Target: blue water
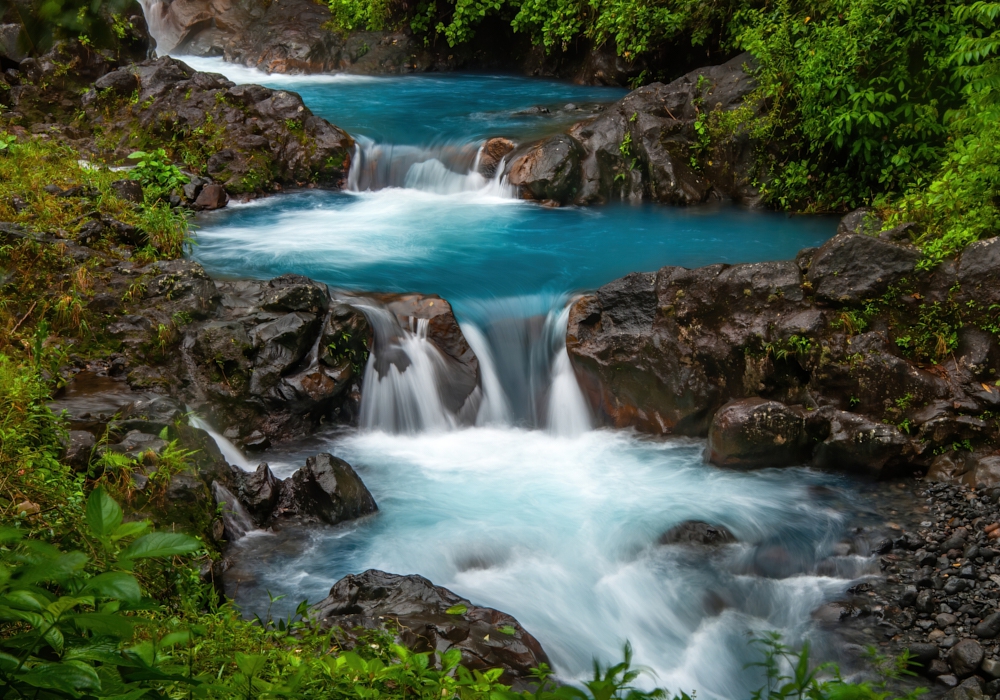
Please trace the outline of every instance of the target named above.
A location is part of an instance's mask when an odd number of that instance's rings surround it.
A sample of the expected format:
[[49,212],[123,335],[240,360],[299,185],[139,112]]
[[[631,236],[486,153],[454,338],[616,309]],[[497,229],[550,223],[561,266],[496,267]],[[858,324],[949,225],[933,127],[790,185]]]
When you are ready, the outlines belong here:
[[[307,191],[274,197],[199,217],[194,255],[213,275],[266,277],[297,272],[346,290],[437,293],[451,301],[480,361],[485,411],[463,425],[428,401],[422,417],[400,432],[379,422],[271,450],[263,456],[285,477],[317,451],[330,451],[353,463],[380,505],[379,514],[338,528],[250,536],[237,547],[237,566],[229,576],[247,610],[264,612],[269,593],[316,600],[338,577],[370,568],[423,575],[477,602],[510,612],[540,640],[564,680],[585,676],[592,657],[617,662],[625,639],[635,644],[637,660],[658,674],[644,681],[721,700],[748,698],[762,681],[742,668],[755,659],[747,638],[766,630],[780,630],[792,642],[819,635],[809,614],[819,605],[837,597],[873,564],[866,557],[827,559],[857,503],[850,483],[796,468],[740,474],[703,465],[701,441],[652,441],[627,431],[595,430],[562,342],[567,298],[637,270],[792,258],[800,248],[819,244],[833,234],[836,222],[721,206],[682,209],[650,205],[551,209],[518,200],[502,181],[487,181],[470,170],[480,141],[495,135],[524,140],[567,125],[582,114],[556,107],[616,99],[621,91],[510,77],[450,76],[387,78],[266,76],[201,58],[198,67],[301,92],[310,108],[359,137],[358,162],[379,163],[378,174],[348,192]],[[656,545],[661,532],[689,517],[727,525],[741,543],[713,553]],[[362,414],[403,391],[433,391],[432,363],[413,362],[393,383],[366,374]],[[755,561],[776,551],[793,565],[777,577],[761,576]],[[407,354],[435,353],[427,342],[412,336],[400,342]],[[536,105],[549,105],[550,115],[517,117],[513,112]]]

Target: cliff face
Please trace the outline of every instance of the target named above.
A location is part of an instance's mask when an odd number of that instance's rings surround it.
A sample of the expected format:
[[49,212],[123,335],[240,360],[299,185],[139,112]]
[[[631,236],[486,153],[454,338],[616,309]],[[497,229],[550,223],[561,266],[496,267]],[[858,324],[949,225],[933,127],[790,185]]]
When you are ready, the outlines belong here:
[[[883,470],[928,468],[947,469],[957,478],[977,468],[964,455],[989,456],[1000,444],[1000,427],[994,414],[1000,406],[1000,349],[995,326],[995,305],[1000,294],[1000,237],[974,244],[960,257],[931,272],[917,272],[918,252],[911,247],[846,230],[818,249],[802,251],[796,261],[712,266],[691,270],[675,267],[628,275],[579,300],[571,310],[567,347],[586,392],[608,424],[659,434],[710,436],[708,458],[722,465],[755,466],[810,462],[831,468],[878,473]],[[942,347],[934,363],[914,350],[918,335]],[[944,465],[944,459],[959,450],[961,464]]]

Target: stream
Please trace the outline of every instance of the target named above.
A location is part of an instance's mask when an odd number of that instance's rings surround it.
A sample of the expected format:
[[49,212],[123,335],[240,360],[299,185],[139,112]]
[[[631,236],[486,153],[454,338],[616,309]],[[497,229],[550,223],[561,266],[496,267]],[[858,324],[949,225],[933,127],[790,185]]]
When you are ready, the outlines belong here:
[[[653,205],[550,209],[517,199],[502,179],[486,180],[474,170],[479,147],[491,135],[527,140],[562,129],[625,94],[623,90],[496,75],[358,76],[270,76],[212,59],[182,58],[196,68],[299,93],[312,110],[351,133],[358,142],[347,192],[301,190],[199,216],[194,256],[213,276],[266,278],[289,272],[310,276],[348,294],[363,292],[437,293],[450,302],[481,367],[480,401],[473,415],[453,412],[438,395],[442,380],[432,347],[416,328],[391,331],[376,305],[364,309],[377,334],[366,372],[359,429],[337,428],[296,445],[271,449],[261,457],[283,478],[318,451],[329,451],[353,464],[380,506],[376,515],[335,528],[253,534],[238,542],[228,584],[246,611],[265,614],[270,595],[284,595],[271,612],[286,615],[300,599],[317,600],[342,576],[371,568],[419,574],[475,602],[511,613],[542,643],[560,677],[569,681],[589,676],[592,658],[617,662],[626,639],[635,647],[636,660],[655,673],[644,682],[709,698],[745,698],[762,683],[743,666],[757,658],[748,642],[754,634],[777,629],[791,642],[820,635],[810,614],[821,604],[840,597],[855,579],[878,570],[873,558],[836,548],[865,507],[856,485],[843,478],[797,468],[746,473],[716,469],[702,463],[703,440],[653,440],[634,433],[596,427],[572,371],[563,340],[571,298],[634,270],[792,258],[800,248],[820,244],[834,233],[835,221],[715,206],[681,209]],[[714,551],[657,545],[663,532],[689,518],[729,527],[741,543]],[[378,358],[392,352],[407,355],[406,369],[378,369]],[[251,466],[228,445],[230,460]]]

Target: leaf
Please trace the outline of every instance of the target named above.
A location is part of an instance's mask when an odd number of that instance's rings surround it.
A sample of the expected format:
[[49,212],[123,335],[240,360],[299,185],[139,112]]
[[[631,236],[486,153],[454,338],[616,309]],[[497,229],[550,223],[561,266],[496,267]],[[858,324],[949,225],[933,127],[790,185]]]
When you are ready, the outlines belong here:
[[112,541],[118,541],[122,539],[139,535],[143,533],[148,529],[149,525],[148,521],[134,521],[130,522],[126,522],[117,527],[111,536]]
[[123,572],[106,572],[89,580],[81,592],[86,593],[91,593],[97,596],[116,599],[129,603],[138,603],[141,599],[141,591],[137,580],[130,574]]
[[136,151],[127,156],[127,159],[133,160],[134,159],[138,159],[147,157],[148,153],[141,151]]
[[47,663],[35,667],[26,673],[18,675],[18,680],[38,688],[55,690],[68,693],[76,697],[87,691],[96,691],[101,689],[100,680],[93,668],[82,664],[68,663]]
[[105,613],[86,613],[70,617],[78,628],[90,631],[95,634],[116,637],[124,639],[131,637],[133,630],[133,625],[124,615]]
[[120,558],[125,559],[132,559],[165,557],[193,552],[201,547],[200,542],[190,536],[179,533],[162,533],[154,532],[143,536],[133,542],[121,553]]
[[468,611],[468,607],[465,605],[460,603],[450,607],[445,611],[446,614],[453,615],[464,615]]
[[259,674],[264,668],[266,661],[264,656],[260,655],[254,655],[237,652],[235,655],[235,662],[239,670],[248,677],[252,678]]
[[107,493],[103,487],[98,487],[91,494],[87,501],[85,514],[87,523],[95,536],[102,539],[110,537],[121,524],[123,516],[120,506]]
[[506,625],[501,627],[497,630],[506,635],[512,636],[516,634],[516,628],[511,625]]

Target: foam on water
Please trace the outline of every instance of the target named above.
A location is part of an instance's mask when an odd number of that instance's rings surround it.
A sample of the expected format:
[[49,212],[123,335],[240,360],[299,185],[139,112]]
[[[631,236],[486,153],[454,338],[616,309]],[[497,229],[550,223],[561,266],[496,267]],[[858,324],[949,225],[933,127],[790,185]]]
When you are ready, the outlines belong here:
[[[638,661],[656,670],[656,682],[674,689],[699,690],[699,697],[746,697],[757,680],[741,671],[754,652],[748,647],[748,634],[779,629],[791,642],[810,632],[812,609],[843,592],[849,581],[814,574],[816,561],[827,554],[845,526],[843,497],[834,480],[800,469],[746,473],[718,470],[702,465],[700,441],[645,441],[625,432],[590,431],[568,438],[541,431],[481,427],[408,436],[365,431],[311,446],[299,453],[269,455],[270,464],[280,477],[292,473],[311,450],[330,449],[354,465],[380,505],[379,514],[331,530],[314,532],[295,546],[264,539],[248,541],[241,557],[256,564],[252,579],[240,582],[240,599],[252,607],[266,603],[265,591],[288,593],[289,607],[302,598],[317,600],[343,575],[372,568],[401,573],[418,573],[479,603],[508,611],[537,637],[565,678],[585,677],[594,653],[607,662],[619,658],[624,641],[633,643]],[[662,533],[685,519],[700,519],[727,526],[744,544],[712,552],[655,544]],[[797,569],[786,579],[754,575],[760,548],[780,546],[793,553]]]

